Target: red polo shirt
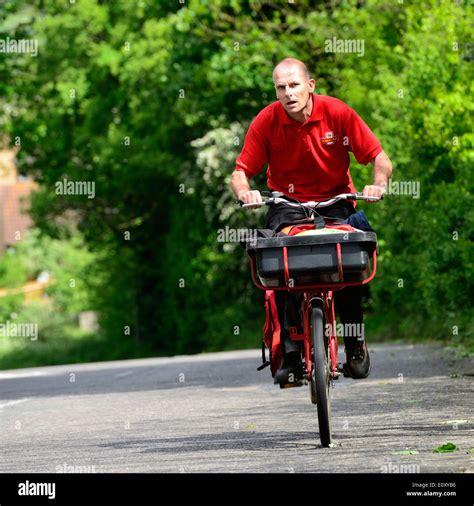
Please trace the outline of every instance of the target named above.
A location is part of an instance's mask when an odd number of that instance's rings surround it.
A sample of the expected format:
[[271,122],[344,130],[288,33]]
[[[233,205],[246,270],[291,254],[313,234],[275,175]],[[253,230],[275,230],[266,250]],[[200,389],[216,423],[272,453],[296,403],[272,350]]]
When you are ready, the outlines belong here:
[[364,121],[348,105],[333,97],[313,94],[313,108],[311,116],[303,123],[297,122],[288,116],[279,101],[274,102],[262,110],[252,122],[247,133],[242,151],[236,161],[236,170],[243,170],[249,179],[262,170],[265,164],[269,164],[267,170],[267,184],[270,189],[280,191],[286,195],[302,201],[321,200],[332,197],[340,193],[356,191],[349,171],[350,159],[348,151],[352,151],[357,161],[365,165],[382,151],[380,143]]

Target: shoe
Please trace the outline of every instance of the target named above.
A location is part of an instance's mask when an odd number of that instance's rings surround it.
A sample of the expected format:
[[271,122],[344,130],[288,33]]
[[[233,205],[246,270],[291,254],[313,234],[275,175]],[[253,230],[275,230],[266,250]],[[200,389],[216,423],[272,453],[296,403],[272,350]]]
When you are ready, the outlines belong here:
[[301,354],[298,352],[291,352],[283,355],[282,365],[277,371],[274,377],[274,384],[280,384],[280,388],[289,388],[303,385],[303,369],[301,359]]
[[368,377],[370,373],[370,358],[368,350],[364,341],[358,341],[348,349],[346,345],[347,363],[343,365],[343,372],[345,377],[351,377],[354,379],[362,379]]

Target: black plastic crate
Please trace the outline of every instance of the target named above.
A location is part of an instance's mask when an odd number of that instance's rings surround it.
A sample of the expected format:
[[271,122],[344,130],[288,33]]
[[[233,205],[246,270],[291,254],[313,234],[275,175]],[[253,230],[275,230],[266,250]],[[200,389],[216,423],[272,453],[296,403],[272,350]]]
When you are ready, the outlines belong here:
[[336,246],[338,242],[341,246],[343,277],[343,283],[361,282],[370,276],[370,259],[376,246],[376,234],[372,232],[342,232],[313,235],[295,236],[285,236],[269,238],[258,238],[256,242],[247,244],[248,253],[255,256],[256,273],[262,284],[269,288],[286,286],[285,280],[283,256],[283,247],[287,247],[289,275],[292,287],[297,287],[301,285],[327,284],[336,284],[341,283],[338,268],[337,251]]

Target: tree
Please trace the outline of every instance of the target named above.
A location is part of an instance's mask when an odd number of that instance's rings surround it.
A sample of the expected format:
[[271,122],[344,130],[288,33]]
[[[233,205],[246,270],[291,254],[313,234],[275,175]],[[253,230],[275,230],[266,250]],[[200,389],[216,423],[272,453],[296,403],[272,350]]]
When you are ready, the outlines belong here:
[[[21,138],[21,167],[43,185],[32,206],[34,218],[43,232],[58,237],[65,211],[74,210],[81,232],[98,259],[91,275],[99,282],[94,294],[107,333],[125,338],[124,327],[131,327],[131,338],[154,341],[158,350],[168,353],[203,350],[236,343],[232,328],[247,320],[254,329],[261,323],[259,297],[249,280],[244,252],[236,245],[217,242],[217,231],[225,227],[262,226],[262,217],[237,214],[227,183],[248,124],[260,109],[275,99],[270,72],[279,60],[291,54],[308,62],[320,93],[334,95],[353,106],[375,132],[394,162],[394,181],[420,182],[421,199],[394,195],[379,205],[365,208],[379,235],[381,248],[379,276],[373,285],[374,311],[385,314],[388,332],[446,335],[457,321],[465,331],[470,320],[468,300],[472,300],[472,210],[471,183],[467,173],[473,159],[469,93],[472,89],[472,47],[468,45],[470,6],[426,0],[414,6],[389,2],[329,2],[316,6],[307,0],[299,3],[217,1],[206,4],[194,0],[184,3],[143,0],[137,3],[78,0],[73,4],[36,0],[25,10],[20,2],[8,1],[2,34],[39,40],[39,57],[0,54],[0,65],[5,72],[2,124],[11,135]],[[95,197],[57,194],[57,181],[95,183]],[[326,51],[332,38],[359,43],[359,51]],[[352,173],[359,188],[370,181],[370,168],[353,163]],[[397,320],[400,313],[406,315],[404,327]],[[255,183],[265,186],[263,173]]]

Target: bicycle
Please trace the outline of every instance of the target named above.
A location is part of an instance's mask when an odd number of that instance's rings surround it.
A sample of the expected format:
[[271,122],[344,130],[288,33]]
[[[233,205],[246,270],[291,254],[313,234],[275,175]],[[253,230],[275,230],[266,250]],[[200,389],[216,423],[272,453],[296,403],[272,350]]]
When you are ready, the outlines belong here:
[[[338,380],[341,373],[346,376],[350,373],[338,364],[338,347],[333,299],[333,291],[346,287],[369,283],[375,277],[377,252],[376,233],[362,231],[348,225],[328,225],[320,216],[317,209],[329,206],[341,200],[354,200],[377,201],[384,197],[367,197],[359,193],[347,193],[319,202],[301,202],[285,199],[280,192],[272,192],[270,197],[262,197],[261,206],[279,204],[307,208],[310,212],[309,220],[314,220],[313,228],[303,225],[291,235],[261,238],[245,245],[250,258],[252,282],[261,290],[285,290],[303,293],[301,310],[303,325],[303,335],[292,334],[291,339],[302,340],[303,378],[305,384],[310,384],[311,402],[317,406],[320,439],[323,447],[330,447],[332,440],[330,390],[334,380]],[[264,344],[262,345],[263,365],[259,369],[272,364],[273,342],[270,348],[270,362],[266,361]],[[239,202],[243,208],[257,205]]]

